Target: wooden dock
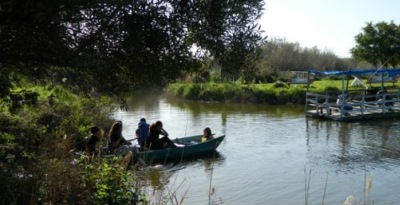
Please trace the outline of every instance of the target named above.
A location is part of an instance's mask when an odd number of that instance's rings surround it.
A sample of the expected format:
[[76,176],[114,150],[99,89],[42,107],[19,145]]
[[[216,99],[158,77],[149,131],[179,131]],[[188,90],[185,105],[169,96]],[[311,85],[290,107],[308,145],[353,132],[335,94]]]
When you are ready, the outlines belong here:
[[342,98],[342,100],[337,100],[342,96],[339,94],[327,94],[307,93],[305,107],[307,117],[319,118],[323,119],[339,121],[357,121],[387,118],[400,117],[400,92],[395,92],[391,93],[380,93],[373,95],[367,95],[363,93],[351,93]]

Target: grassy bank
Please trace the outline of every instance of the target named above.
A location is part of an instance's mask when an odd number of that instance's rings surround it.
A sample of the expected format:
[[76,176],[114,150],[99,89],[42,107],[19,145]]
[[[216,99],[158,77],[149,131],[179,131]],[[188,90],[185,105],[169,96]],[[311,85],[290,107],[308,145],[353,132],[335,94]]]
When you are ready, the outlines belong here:
[[183,99],[194,100],[224,102],[246,103],[263,104],[269,104],[296,103],[294,104],[304,103],[306,90],[305,91],[305,86],[289,86],[283,83],[263,84],[252,84],[248,85],[231,83],[175,83],[169,85],[166,92],[168,95],[178,97]]
[[[289,85],[282,82],[278,82],[266,84],[251,84],[229,83],[220,83],[209,82],[205,83],[174,83],[169,85],[166,90],[166,95],[189,100],[224,102],[244,103],[265,104],[304,104],[305,100],[305,95],[307,91],[306,85],[300,84]],[[309,88],[309,92],[326,93],[324,92],[339,93],[343,86],[349,90],[364,90],[364,87],[351,87],[351,80],[342,82],[342,80],[324,79],[322,80],[314,81]],[[380,87],[380,83],[371,85],[374,87]]]
[[294,103],[300,103],[305,101],[305,89],[298,87],[289,87],[272,84],[260,84],[246,85],[230,83],[176,83],[174,84],[170,84],[167,89],[167,94],[181,98],[191,100],[226,102],[248,103],[265,104]]

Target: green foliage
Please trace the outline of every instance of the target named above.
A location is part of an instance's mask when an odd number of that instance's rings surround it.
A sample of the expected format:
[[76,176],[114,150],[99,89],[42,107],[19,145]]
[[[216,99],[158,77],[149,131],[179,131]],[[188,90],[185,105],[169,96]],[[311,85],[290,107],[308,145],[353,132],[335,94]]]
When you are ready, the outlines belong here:
[[[18,192],[12,194],[20,194],[21,198],[17,201],[25,205],[24,201],[32,197],[31,204],[46,204],[48,203],[59,204],[135,204],[140,201],[136,196],[134,189],[136,177],[132,172],[128,172],[119,164],[120,158],[111,158],[106,160],[93,163],[88,163],[88,159],[83,156],[77,159],[63,158],[48,158],[48,156],[43,156],[38,161],[38,165],[32,177],[26,176],[26,179],[14,179],[23,184],[25,180],[30,180],[31,192],[24,193]],[[28,196],[31,194],[36,194],[33,196]]]
[[[194,100],[225,102],[250,103],[265,104],[298,103],[304,103],[305,97],[305,90],[301,88],[284,86],[279,88],[274,88],[274,84],[258,84],[248,85],[228,83],[204,83],[200,84],[186,83],[180,83],[178,84],[171,84],[167,89],[167,94],[180,97],[185,99]],[[185,93],[181,91],[185,89]],[[197,95],[193,94],[197,93]]]
[[393,23],[393,21],[389,23],[383,22],[379,22],[375,24],[370,22],[363,28],[363,32],[357,35],[355,38],[357,45],[351,49],[351,52],[354,57],[359,60],[364,60],[368,62],[377,67],[380,64],[384,66],[390,65],[390,66],[394,67],[398,65],[400,61],[400,26]]
[[9,95],[10,89],[12,86],[10,81],[7,76],[8,75],[3,74],[2,70],[1,72],[0,70],[0,99],[5,97]]
[[[305,95],[307,91],[307,86],[288,86],[284,83],[278,81],[274,83],[245,85],[238,83],[204,83],[200,84],[188,83],[180,83],[170,84],[165,92],[171,96],[176,96],[184,99],[193,100],[224,102],[249,103],[264,104],[286,104],[290,103],[303,104],[305,101]],[[314,81],[312,85],[308,88],[308,92],[327,93],[337,93],[342,90],[342,80],[323,79],[323,80]],[[357,87],[348,87],[347,90],[357,90]],[[348,82],[344,82],[344,86],[346,86]]]
[[[352,59],[340,58],[330,51],[322,51],[316,47],[308,48],[301,47],[299,43],[288,42],[284,39],[277,38],[273,38],[263,45],[261,55],[257,62],[258,72],[262,75],[270,75],[274,72],[281,71],[306,71],[310,69],[337,70],[357,67],[356,62]],[[263,83],[269,83],[274,81],[263,81]]]
[[[23,104],[12,112],[8,112],[10,104],[1,104],[7,107],[0,114],[0,182],[7,191],[1,193],[0,204],[44,204],[48,203],[59,204],[93,204],[93,200],[97,200],[100,204],[109,203],[104,201],[112,198],[116,204],[124,204],[132,195],[130,189],[126,192],[127,180],[131,178],[126,172],[116,173],[120,168],[112,167],[108,168],[100,163],[97,168],[90,172],[86,173],[86,168],[71,164],[72,158],[70,150],[77,148],[77,143],[87,136],[89,128],[95,124],[107,129],[111,123],[110,114],[112,110],[110,99],[105,97],[99,98],[93,95],[91,99],[74,94],[58,86],[48,86],[44,87],[37,86],[29,88],[29,93],[36,93],[37,100],[35,104],[31,103]],[[93,192],[97,192],[101,188],[94,185],[102,184],[97,179],[105,175],[110,174],[104,183],[119,192],[111,192],[107,195],[96,195],[97,198],[93,199]],[[88,189],[80,187],[88,175],[98,176],[96,180],[85,183],[95,188]],[[50,103],[49,94],[54,94],[54,102]],[[15,88],[20,94],[21,88]],[[100,171],[103,175],[96,175]],[[116,183],[112,186],[108,184]]]
[[278,88],[287,87],[289,86],[281,81],[276,81],[273,85],[274,88]]
[[327,92],[332,92],[330,93],[334,92],[338,92],[341,90],[339,88],[332,86],[328,86],[326,87],[325,87],[324,91]]
[[[101,3],[94,1],[48,1],[23,4],[17,0],[2,0],[0,4],[0,14],[2,21],[0,28],[0,66],[1,76],[23,75],[38,82],[46,80],[86,92],[91,92],[93,88],[105,92],[120,92],[135,87],[147,85],[163,85],[178,78],[186,70],[196,70],[199,66],[199,59],[207,55],[220,62],[226,72],[236,74],[247,68],[263,39],[257,21],[261,16],[264,3],[262,0],[244,1],[239,0],[207,1],[175,1],[171,0],[149,1],[145,0],[131,1],[109,1]],[[194,54],[191,49],[197,49],[203,56]],[[4,81],[0,78],[0,89]]]
[[27,104],[34,105],[37,103],[38,97],[39,94],[36,92],[28,90],[19,90],[17,91],[11,91],[13,92],[9,93],[9,96],[11,100],[11,106],[10,110],[13,111],[17,109],[22,107],[23,104]]
[[135,198],[136,194],[134,190],[135,175],[131,172],[126,172],[123,167],[118,164],[121,159],[117,158],[111,158],[103,161],[99,164],[87,164],[85,160],[81,160],[79,166],[85,171],[83,176],[81,176],[81,179],[84,180],[82,183],[85,189],[92,190],[95,194],[86,202],[96,204],[133,204],[137,202]]
[[254,78],[254,82],[257,83],[271,83],[277,80],[278,74],[278,72],[276,72],[269,70],[265,67],[262,67],[264,68],[258,70],[255,75]]
[[326,79],[322,79],[324,80],[315,81],[313,82],[313,86],[310,90],[310,92],[319,92],[332,91],[341,90],[342,88],[342,80],[336,80]]
[[184,96],[191,98],[196,98],[199,94],[200,90],[202,86],[202,84],[191,84],[189,87],[184,90],[183,95]]
[[252,65],[254,61],[254,56],[257,56],[259,47],[263,43],[264,39],[261,35],[261,30],[256,21],[261,17],[264,2],[260,0],[250,1],[232,1],[222,0],[220,1],[194,1],[193,6],[198,10],[192,10],[193,21],[189,24],[189,31],[193,34],[192,36],[197,45],[209,52],[222,68],[222,76],[228,75],[237,78],[240,73],[249,69],[252,69]]

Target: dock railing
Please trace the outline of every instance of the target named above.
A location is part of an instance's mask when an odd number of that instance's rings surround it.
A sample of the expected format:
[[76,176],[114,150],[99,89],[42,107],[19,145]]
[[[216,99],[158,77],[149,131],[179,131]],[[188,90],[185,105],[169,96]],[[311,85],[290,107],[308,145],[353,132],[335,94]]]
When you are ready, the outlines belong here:
[[355,93],[347,94],[343,100],[338,100],[341,95],[327,93],[323,94],[313,93],[306,93],[306,98],[305,109],[307,115],[318,116],[326,116],[330,117],[333,116],[342,117],[358,115],[362,115],[376,113],[382,113],[400,111],[400,92],[395,92],[393,93],[380,93],[373,95],[359,94]]

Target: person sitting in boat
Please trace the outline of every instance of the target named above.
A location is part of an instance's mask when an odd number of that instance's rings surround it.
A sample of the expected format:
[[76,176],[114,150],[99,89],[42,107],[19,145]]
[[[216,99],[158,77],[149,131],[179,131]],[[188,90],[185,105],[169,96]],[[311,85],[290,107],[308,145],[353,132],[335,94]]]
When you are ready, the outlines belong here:
[[131,142],[126,140],[122,135],[122,131],[123,125],[122,127],[122,122],[118,121],[114,123],[113,124],[109,132],[109,136],[110,140],[109,148],[111,152],[117,155],[124,155],[131,151],[134,153],[137,153],[137,147],[133,146]]
[[146,123],[146,119],[142,117],[138,125],[138,129],[136,130],[136,134],[138,141],[139,144],[141,148],[146,148],[148,147],[149,139],[149,124]]
[[98,150],[97,149],[101,140],[102,136],[102,132],[100,128],[96,126],[94,126],[90,128],[91,135],[90,135],[88,140],[86,143],[86,151],[87,155],[91,157],[98,154]]
[[203,135],[201,139],[201,142],[204,142],[208,140],[213,138],[211,130],[209,127],[206,127],[203,131]]
[[[168,133],[163,129],[163,125],[161,121],[156,121],[158,122],[154,123],[150,126],[149,143],[149,148],[152,149],[161,149],[168,148],[177,147],[168,137]],[[162,135],[162,136],[160,139],[160,135]]]

